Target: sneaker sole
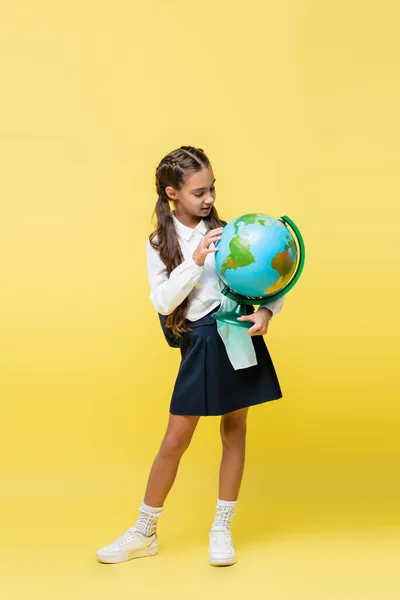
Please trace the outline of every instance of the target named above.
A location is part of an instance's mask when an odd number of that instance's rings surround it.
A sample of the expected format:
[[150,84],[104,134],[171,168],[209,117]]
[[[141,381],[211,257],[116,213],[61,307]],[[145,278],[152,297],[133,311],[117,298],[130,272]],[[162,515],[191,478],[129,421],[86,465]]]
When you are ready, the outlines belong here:
[[228,559],[209,559],[209,565],[214,566],[228,566],[232,565],[236,563],[236,556]]
[[104,556],[105,555],[99,556],[97,553],[96,556],[100,562],[108,564],[125,562],[126,561],[137,558],[154,556],[154,555],[158,554],[158,547],[155,548],[149,548],[134,552],[130,553],[128,552],[124,554],[118,556],[114,555]]

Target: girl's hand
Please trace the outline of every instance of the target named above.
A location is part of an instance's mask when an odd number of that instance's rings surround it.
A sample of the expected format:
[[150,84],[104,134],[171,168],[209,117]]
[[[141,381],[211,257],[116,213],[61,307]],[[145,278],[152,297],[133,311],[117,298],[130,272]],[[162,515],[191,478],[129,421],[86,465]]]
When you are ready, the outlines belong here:
[[273,315],[272,311],[265,307],[260,307],[257,311],[252,314],[245,316],[240,317],[236,320],[241,321],[249,321],[255,323],[248,331],[250,336],[259,335],[264,335],[267,333],[269,322]]
[[193,259],[195,263],[199,266],[203,266],[206,258],[207,254],[214,252],[215,253],[219,248],[209,248],[210,244],[215,242],[221,239],[221,235],[223,227],[211,230],[205,234],[202,240],[196,249],[193,254]]

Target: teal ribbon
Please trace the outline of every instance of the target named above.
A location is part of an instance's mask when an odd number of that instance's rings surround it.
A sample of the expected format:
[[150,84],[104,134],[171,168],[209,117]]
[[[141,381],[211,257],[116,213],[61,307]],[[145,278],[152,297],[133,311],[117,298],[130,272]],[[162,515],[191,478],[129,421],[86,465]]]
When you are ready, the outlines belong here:
[[[248,329],[218,320],[216,320],[218,332],[224,344],[230,361],[235,370],[247,368],[258,364],[252,338],[248,333]],[[230,312],[238,306],[238,303],[221,294],[222,298],[221,306],[215,315],[226,311]]]

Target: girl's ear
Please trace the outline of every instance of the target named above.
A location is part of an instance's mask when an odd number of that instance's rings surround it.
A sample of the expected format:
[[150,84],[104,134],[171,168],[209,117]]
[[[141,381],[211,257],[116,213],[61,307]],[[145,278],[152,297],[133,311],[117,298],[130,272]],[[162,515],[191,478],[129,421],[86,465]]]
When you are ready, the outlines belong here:
[[170,186],[165,187],[165,191],[169,199],[176,201],[177,199],[177,197],[176,192],[174,188]]

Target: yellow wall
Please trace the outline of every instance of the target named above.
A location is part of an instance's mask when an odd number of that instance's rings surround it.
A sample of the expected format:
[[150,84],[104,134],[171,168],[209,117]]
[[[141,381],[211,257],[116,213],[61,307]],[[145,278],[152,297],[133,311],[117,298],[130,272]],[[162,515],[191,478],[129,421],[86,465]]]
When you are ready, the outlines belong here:
[[[389,14],[390,3],[292,1],[273,2],[205,1],[94,2],[4,1],[0,2],[0,157],[1,365],[2,429],[0,439],[3,468],[10,480],[20,472],[116,472],[122,467],[140,471],[137,502],[166,424],[171,390],[179,363],[179,352],[167,347],[149,298],[144,249],[155,201],[154,170],[162,155],[184,143],[200,146],[209,154],[217,180],[217,207],[225,220],[253,210],[294,219],[304,235],[307,253],[304,271],[266,337],[284,392],[284,399],[252,409],[249,417],[248,486],[263,478],[263,466],[273,477],[285,469],[292,473],[292,490],[300,489],[303,476],[313,482],[309,492],[302,492],[305,507],[318,489],[341,475],[343,488],[336,491],[346,504],[347,485],[372,487],[389,501],[390,471],[398,463],[399,449],[395,442],[399,412],[398,349],[400,292],[398,283],[399,151],[398,9]],[[202,473],[204,493],[213,503],[220,447],[217,419],[202,420],[182,473]]]

